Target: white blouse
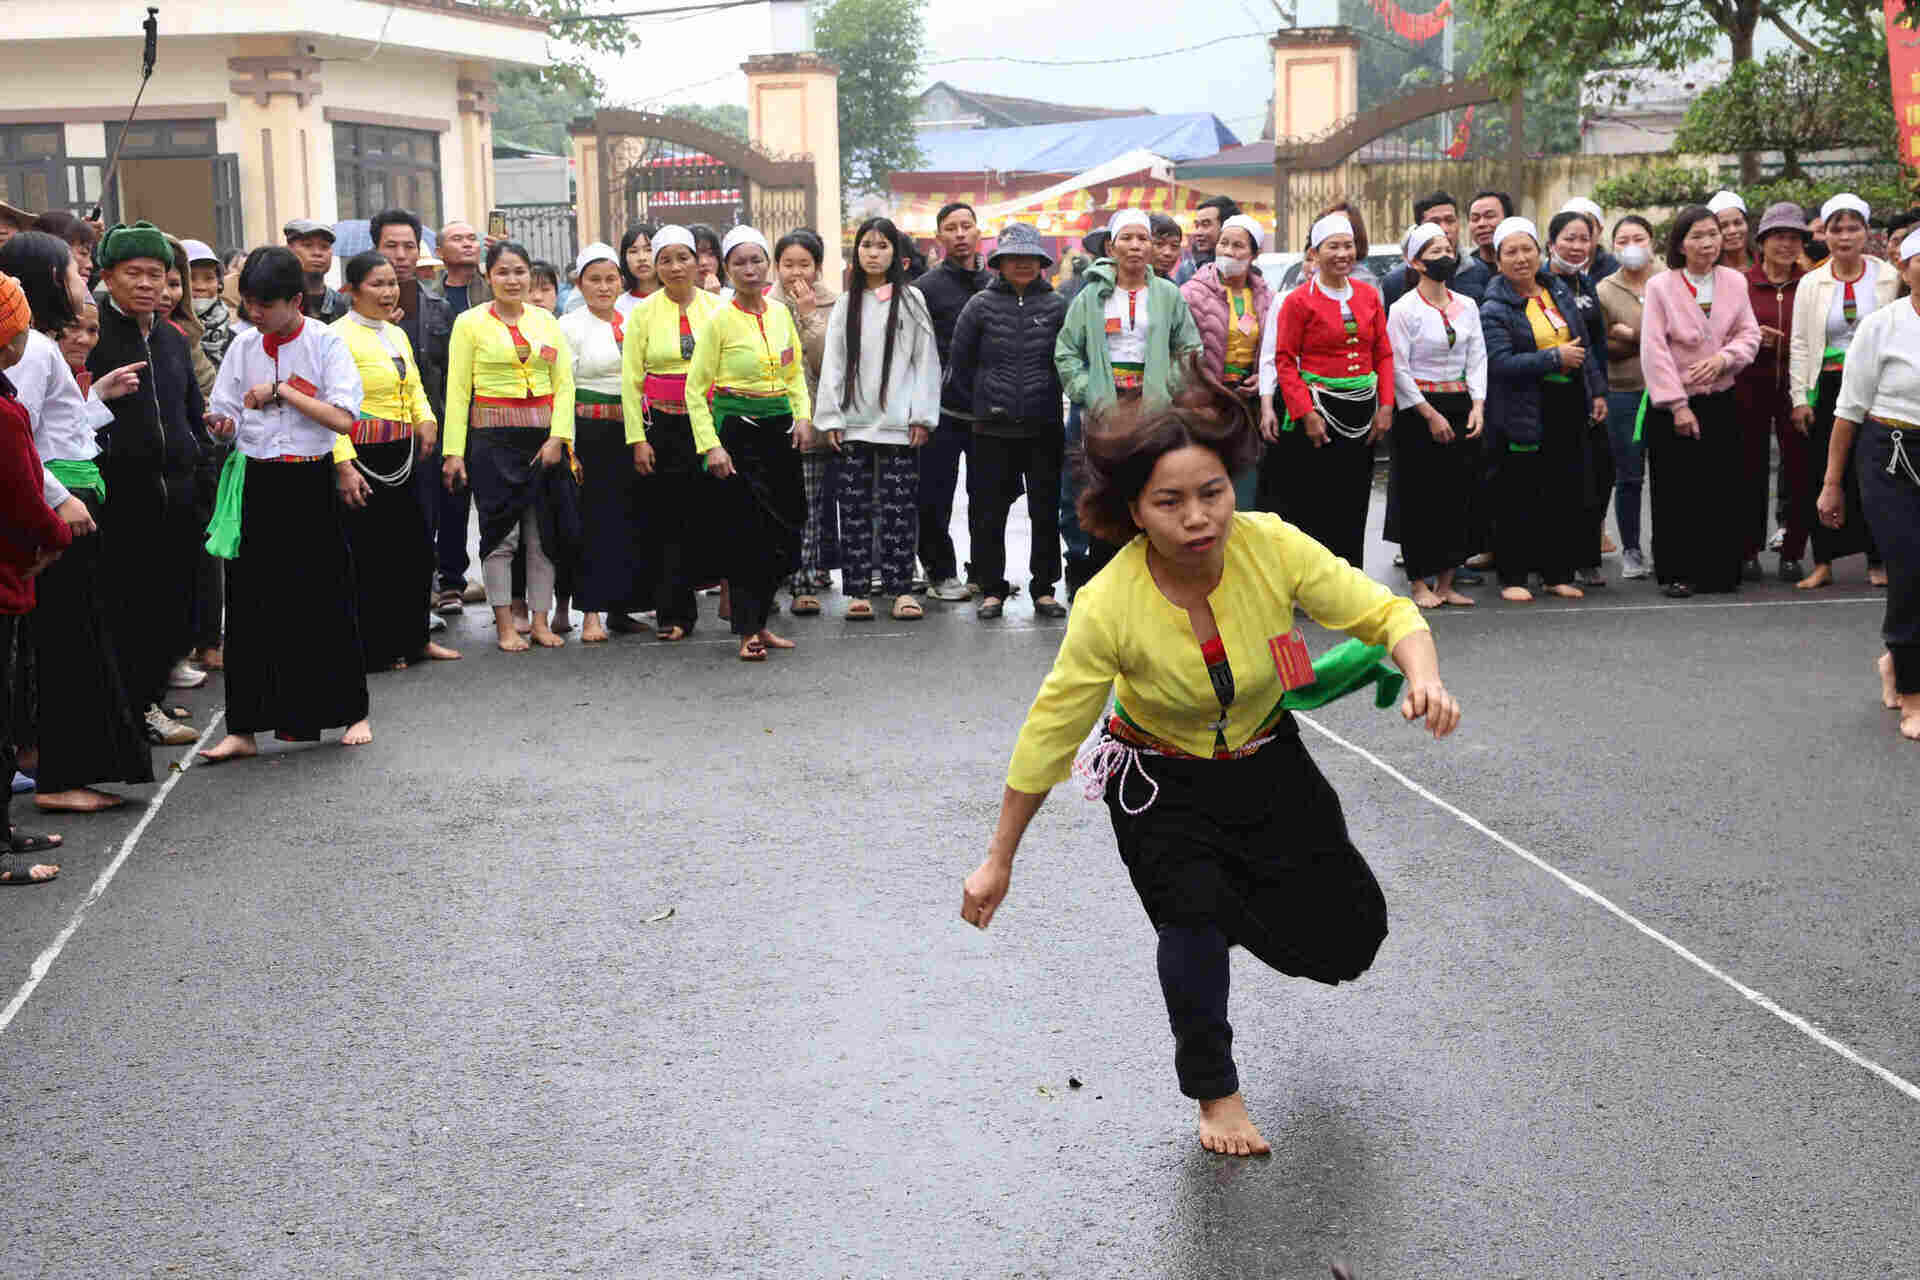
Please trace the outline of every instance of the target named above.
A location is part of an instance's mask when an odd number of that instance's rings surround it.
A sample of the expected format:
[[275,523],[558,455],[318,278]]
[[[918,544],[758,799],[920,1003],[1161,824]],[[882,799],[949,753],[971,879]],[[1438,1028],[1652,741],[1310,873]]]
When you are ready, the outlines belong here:
[[[94,433],[112,422],[111,410],[92,394],[83,395],[56,342],[37,330],[29,330],[25,356],[6,373],[30,418],[35,446],[43,461],[89,461],[101,452]],[[65,486],[43,465],[43,496],[48,508],[56,508],[71,496]]]
[[591,311],[584,308],[562,316],[558,323],[569,344],[572,356],[574,381],[577,390],[585,390],[617,397],[622,393],[622,345],[615,339],[613,325],[594,316]]
[[1130,311],[1128,291],[1117,286],[1107,301],[1105,313],[1109,362],[1144,364],[1147,358],[1148,335],[1150,327],[1149,304],[1151,277],[1146,284],[1131,295],[1133,305]]
[[1860,321],[1850,343],[1835,412],[1837,418],[1857,423],[1870,416],[1920,424],[1920,316],[1908,298],[1878,309]]
[[1865,258],[1862,276],[1852,284],[1856,303],[1856,314],[1853,323],[1847,320],[1844,313],[1847,286],[1838,280],[1834,281],[1832,301],[1826,321],[1826,345],[1829,350],[1850,350],[1850,345],[1855,339],[1858,328],[1880,304],[1875,286],[1878,268],[1877,260]]
[[339,433],[313,421],[287,401],[258,410],[243,407],[247,390],[264,383],[303,380],[300,390],[357,418],[364,389],[354,357],[345,340],[318,322],[304,321],[298,334],[278,347],[277,359],[265,353],[263,332],[256,328],[235,339],[222,362],[210,400],[209,413],[236,421],[235,447],[252,459],[329,456]]
[[[1450,291],[1444,313],[1421,296],[1416,287],[1399,297],[1388,311],[1387,330],[1393,350],[1396,406],[1406,410],[1426,401],[1417,383],[1466,382],[1470,398],[1483,401],[1487,393],[1488,357],[1478,309],[1470,299]],[[1454,340],[1448,344],[1447,326],[1452,325]]]

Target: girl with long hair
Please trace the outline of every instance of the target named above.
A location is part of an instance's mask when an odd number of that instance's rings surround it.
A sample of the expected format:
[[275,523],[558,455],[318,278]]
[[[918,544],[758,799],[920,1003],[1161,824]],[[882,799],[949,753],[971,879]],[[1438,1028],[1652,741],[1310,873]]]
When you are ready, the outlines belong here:
[[[782,237],[773,247],[777,280],[771,296],[788,307],[801,336],[809,393],[818,405],[818,382],[824,358],[828,324],[838,294],[821,280],[825,249],[822,239],[810,229],[799,228]],[[815,446],[802,454],[802,471],[808,506],[807,522],[802,544],[801,567],[792,580],[792,612],[797,616],[817,615],[821,608],[817,593],[832,588],[831,570],[841,568],[838,506],[830,463],[831,451],[816,435]]]
[[618,254],[614,259],[623,287],[614,302],[614,308],[622,317],[660,288],[660,281],[655,267],[653,240],[660,228],[650,223],[636,223],[628,228],[621,240]]

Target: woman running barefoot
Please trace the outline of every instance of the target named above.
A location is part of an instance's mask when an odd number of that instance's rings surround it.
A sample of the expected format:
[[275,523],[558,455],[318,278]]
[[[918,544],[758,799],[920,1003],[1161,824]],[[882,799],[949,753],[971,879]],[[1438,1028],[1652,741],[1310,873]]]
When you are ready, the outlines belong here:
[[[1306,752],[1283,694],[1311,685],[1326,698],[1359,685],[1313,668],[1293,624],[1295,603],[1324,625],[1390,649],[1409,686],[1400,712],[1443,737],[1458,724],[1460,708],[1440,683],[1433,641],[1419,610],[1275,515],[1236,513],[1229,473],[1252,454],[1251,431],[1177,409],[1118,434],[1088,430],[1089,485],[1079,501],[1081,523],[1103,538],[1130,539],[1102,575],[1081,589],[1059,655],[1028,715],[1010,766],[999,820],[985,859],[965,881],[962,918],[984,930],[1006,896],[1018,842],[1051,788],[1077,772],[1109,806],[1123,860],[1158,935],[1158,967],[1175,1041],[1175,1068],[1181,1091],[1198,1102],[1200,1143],[1221,1154],[1252,1155],[1269,1151],[1241,1096],[1227,1017],[1228,949],[1237,943],[1282,972],[1330,984],[1355,979],[1368,968],[1386,933],[1386,906],[1378,884],[1348,836],[1339,801]],[[1075,751],[1106,705],[1110,687],[1116,702],[1100,736],[1075,764]],[[1389,674],[1362,653],[1362,679]]]

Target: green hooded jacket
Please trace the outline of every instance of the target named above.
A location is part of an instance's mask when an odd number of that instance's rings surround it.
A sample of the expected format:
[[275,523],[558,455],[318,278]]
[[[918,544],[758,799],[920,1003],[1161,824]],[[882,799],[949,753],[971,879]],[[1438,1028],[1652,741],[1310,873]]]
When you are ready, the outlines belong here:
[[[1054,360],[1068,399],[1091,413],[1116,401],[1105,333],[1105,309],[1116,288],[1114,264],[1104,257],[1085,270],[1085,283],[1071,303],[1055,346]],[[1171,404],[1180,379],[1178,361],[1202,349],[1202,339],[1184,297],[1172,282],[1150,272],[1148,282],[1150,343],[1143,373],[1143,402],[1150,411]],[[1171,342],[1161,336],[1171,334]]]

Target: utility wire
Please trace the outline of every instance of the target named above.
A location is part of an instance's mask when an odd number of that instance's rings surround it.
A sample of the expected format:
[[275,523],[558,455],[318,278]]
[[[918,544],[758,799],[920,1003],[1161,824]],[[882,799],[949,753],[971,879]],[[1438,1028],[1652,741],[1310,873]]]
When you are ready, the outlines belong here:
[[1194,45],[1151,53],[1099,59],[1067,60],[1041,60],[995,55],[966,56],[927,61],[923,66],[939,66],[967,62],[997,62],[1046,67],[1066,67],[1110,65],[1150,60],[1196,51],[1232,41],[1258,37],[1266,38],[1274,35],[1270,29],[1220,37]]
[[620,20],[719,11],[760,4],[767,0],[714,0],[714,2],[679,6],[667,8],[595,14],[570,15],[548,19],[551,25],[561,26],[579,23],[610,20]]

